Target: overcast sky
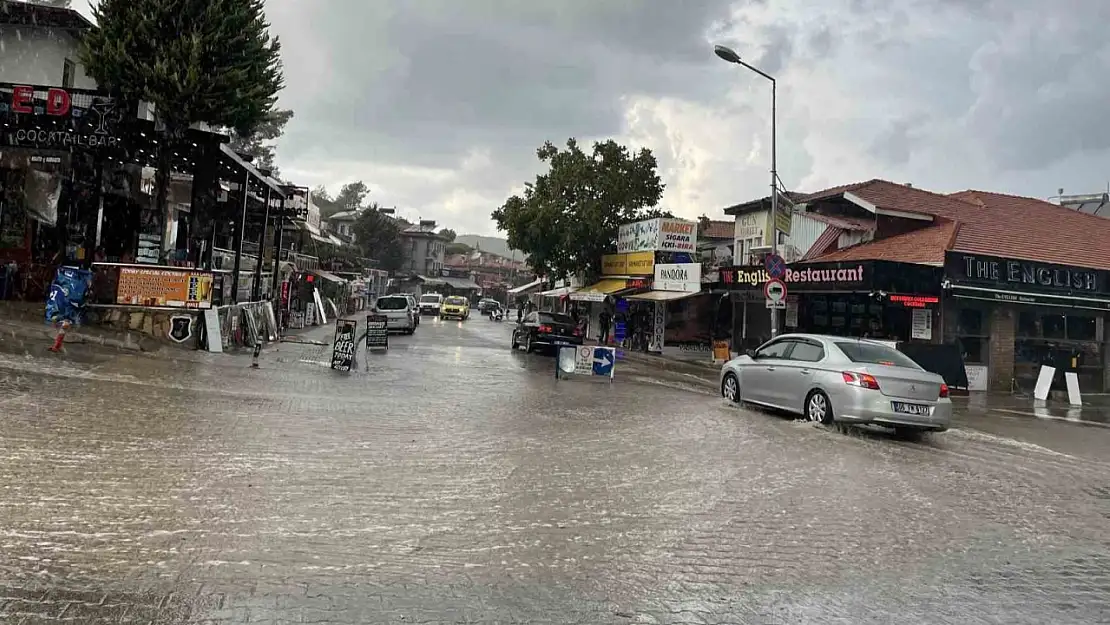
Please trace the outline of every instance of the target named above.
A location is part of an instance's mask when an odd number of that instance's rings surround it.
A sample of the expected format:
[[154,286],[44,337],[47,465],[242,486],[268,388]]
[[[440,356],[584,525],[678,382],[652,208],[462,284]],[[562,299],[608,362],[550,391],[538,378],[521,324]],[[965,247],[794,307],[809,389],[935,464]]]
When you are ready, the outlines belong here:
[[[654,150],[667,188],[661,205],[683,217],[722,217],[721,208],[767,194],[770,162],[770,84],[758,76],[714,57],[712,43],[725,43],[778,80],[779,174],[788,188],[802,191],[878,177],[944,192],[975,188],[1041,197],[1105,190],[1110,174],[1110,127],[1105,114],[1110,97],[1110,45],[1103,29],[1110,20],[1110,0],[388,0],[266,0],[268,17],[283,43],[286,85],[281,104],[297,113],[278,149],[282,172],[296,184],[336,189],[347,180],[362,179],[372,188],[371,199],[464,232],[495,234],[489,213],[539,171],[535,150],[544,141],[613,139]],[[74,6],[87,13],[87,0],[75,0]]]

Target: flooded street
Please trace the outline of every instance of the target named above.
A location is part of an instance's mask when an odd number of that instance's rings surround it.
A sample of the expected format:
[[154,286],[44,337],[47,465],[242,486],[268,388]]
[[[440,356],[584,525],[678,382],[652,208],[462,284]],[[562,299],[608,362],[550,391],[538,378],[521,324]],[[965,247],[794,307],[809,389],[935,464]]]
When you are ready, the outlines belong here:
[[[256,370],[248,357],[189,353],[176,360],[73,348],[66,357],[22,350],[9,339],[0,354],[0,619],[6,623],[813,623],[1106,623],[1110,615],[1110,430],[999,410],[963,408],[952,431],[912,443],[865,430],[844,433],[729,405],[691,374],[621,363],[613,384],[591,379],[555,380],[552,358],[509,351],[510,322],[425,320],[413,337],[392,336],[388,354],[359,354],[358,371],[346,375],[327,369],[330,347],[287,343],[266,350]],[[332,327],[308,336],[328,342]]]

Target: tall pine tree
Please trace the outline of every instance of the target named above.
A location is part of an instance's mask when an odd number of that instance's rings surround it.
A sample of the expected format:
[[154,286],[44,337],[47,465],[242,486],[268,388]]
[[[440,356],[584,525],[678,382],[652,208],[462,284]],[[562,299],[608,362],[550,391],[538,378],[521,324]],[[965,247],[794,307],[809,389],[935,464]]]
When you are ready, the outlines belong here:
[[87,73],[102,86],[129,102],[145,101],[151,103],[164,129],[157,160],[156,210],[164,216],[173,151],[178,148],[190,126],[199,122],[231,129],[240,136],[249,136],[270,117],[283,83],[279,41],[269,35],[262,0],[102,0],[92,9],[97,26],[82,39],[79,55]]

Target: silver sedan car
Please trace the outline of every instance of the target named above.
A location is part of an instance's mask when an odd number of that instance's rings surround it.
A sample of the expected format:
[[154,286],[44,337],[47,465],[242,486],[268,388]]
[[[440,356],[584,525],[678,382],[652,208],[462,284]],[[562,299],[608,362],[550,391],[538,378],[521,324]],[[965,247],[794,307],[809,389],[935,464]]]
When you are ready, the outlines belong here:
[[907,356],[885,344],[871,340],[809,334],[788,334],[777,337],[745,355],[728,361],[721,369],[720,380],[722,395],[732,402],[747,402],[803,415],[807,420],[819,423],[873,424],[894,428],[899,434],[912,435],[926,431],[945,431],[951,422],[952,408],[948,388],[941,376],[924,370]]

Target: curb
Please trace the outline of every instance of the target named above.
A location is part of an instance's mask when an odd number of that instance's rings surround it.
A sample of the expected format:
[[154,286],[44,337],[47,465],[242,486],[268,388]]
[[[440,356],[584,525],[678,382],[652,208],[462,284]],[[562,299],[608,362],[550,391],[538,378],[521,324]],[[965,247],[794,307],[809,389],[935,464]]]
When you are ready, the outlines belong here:
[[[87,335],[80,332],[68,331],[65,337],[64,344],[74,344],[95,345],[129,351],[146,352],[140,343],[130,340],[121,340],[112,338]],[[53,341],[56,336],[56,330],[45,326],[35,328],[24,325],[5,322],[0,322],[0,326],[11,331],[12,336],[22,336],[28,338],[42,338],[48,342]]]

